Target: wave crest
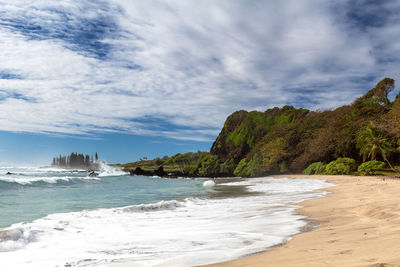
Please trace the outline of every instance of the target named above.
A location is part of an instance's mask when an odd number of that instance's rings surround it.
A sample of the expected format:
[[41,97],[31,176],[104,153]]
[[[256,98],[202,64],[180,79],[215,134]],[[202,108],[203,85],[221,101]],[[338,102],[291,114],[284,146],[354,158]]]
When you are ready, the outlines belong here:
[[25,178],[5,177],[0,177],[0,182],[15,184],[24,185],[30,185],[39,183],[40,184],[42,183],[55,184],[59,182],[69,182],[73,180],[101,180],[97,177],[78,177],[68,176],[64,177],[56,176],[54,177],[33,177]]
[[179,207],[183,207],[184,206],[186,201],[184,200],[172,200],[168,201],[161,201],[156,203],[135,205],[129,206],[120,209],[124,212],[147,212],[154,211],[169,210],[173,210]]

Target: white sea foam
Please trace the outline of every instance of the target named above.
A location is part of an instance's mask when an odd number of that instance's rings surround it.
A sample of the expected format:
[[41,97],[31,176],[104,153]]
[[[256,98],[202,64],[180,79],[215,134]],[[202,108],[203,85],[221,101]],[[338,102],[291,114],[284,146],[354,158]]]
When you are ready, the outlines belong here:
[[80,180],[99,180],[99,178],[95,177],[86,177],[68,176],[64,176],[44,177],[17,177],[13,176],[9,175],[11,176],[0,176],[0,181],[3,181],[13,183],[17,183],[22,185],[26,185],[31,184],[37,182],[43,182],[53,184],[59,182],[57,181],[61,181]]
[[[126,175],[127,173],[118,168],[113,167],[108,165],[104,162],[99,162],[100,168],[100,174],[96,177],[92,177],[88,176],[87,171],[77,169],[73,170],[69,169],[51,168],[33,168],[29,167],[7,168],[2,174],[2,176],[0,172],[0,181],[3,181],[13,183],[17,183],[23,185],[27,185],[38,182],[43,182],[53,184],[61,181],[84,180],[100,180],[99,177],[116,176]],[[10,172],[12,174],[6,174],[6,172]]]
[[120,208],[89,210],[77,212],[53,214],[26,224],[16,224],[2,231],[0,236],[0,257],[3,266],[62,266],[70,264],[72,266],[112,266],[117,263],[126,266],[191,266],[229,260],[266,249],[271,246],[284,242],[299,231],[306,223],[303,216],[295,213],[297,206],[284,203],[301,201],[313,197],[323,196],[323,192],[312,190],[332,185],[321,181],[265,178],[260,179],[250,179],[242,182],[225,184],[230,186],[239,185],[247,185],[249,191],[263,193],[254,195],[221,199],[205,199],[191,198],[180,201],[162,201],[158,203],[129,206]]
[[101,177],[110,176],[118,176],[127,175],[127,172],[122,171],[121,168],[118,168],[107,165],[107,163],[103,161],[100,161],[98,162],[100,167],[100,172],[99,176]]
[[203,183],[203,187],[214,187],[216,185],[214,181],[210,180],[208,180]]
[[81,171],[83,172],[87,170],[81,169],[67,169],[56,167],[45,167],[43,168],[33,168],[32,170],[40,172],[68,172],[77,171]]
[[169,210],[173,210],[179,207],[185,206],[184,205],[184,201],[170,200],[172,201],[163,201],[156,203],[146,204],[134,205],[118,209],[115,209],[116,212],[120,211],[127,212],[147,212],[152,211]]
[[11,251],[18,249],[19,249],[25,246],[29,243],[35,240],[34,237],[34,232],[21,227],[14,226],[13,228],[0,231],[0,252],[4,252]]

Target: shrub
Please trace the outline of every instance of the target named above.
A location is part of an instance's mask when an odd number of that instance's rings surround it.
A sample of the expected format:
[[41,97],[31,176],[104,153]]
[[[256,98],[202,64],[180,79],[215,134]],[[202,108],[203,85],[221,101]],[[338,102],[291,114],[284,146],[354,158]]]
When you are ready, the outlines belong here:
[[287,170],[289,170],[285,161],[281,162],[279,165],[280,173],[285,173],[289,171]]
[[242,159],[237,166],[234,172],[234,175],[237,176],[247,177],[252,176],[257,176],[261,174],[261,157],[257,154],[253,156],[253,158],[248,162],[247,163],[246,159]]
[[315,162],[311,164],[302,172],[307,175],[319,174],[323,174],[325,172],[326,166],[326,165],[321,162]]
[[203,162],[202,160],[201,166],[198,171],[200,175],[204,176],[208,176],[217,174],[218,173],[220,168],[219,166],[218,157],[215,155],[209,155]]
[[260,169],[261,159],[259,155],[257,153],[249,162],[247,165],[246,170],[245,172],[246,176],[256,176],[260,175],[261,171]]
[[349,166],[351,172],[352,171],[356,171],[357,167],[354,159],[348,158],[339,158],[334,162],[339,163],[341,163]]
[[242,159],[236,167],[234,171],[234,175],[237,176],[247,176],[246,173],[247,165],[247,161],[244,157],[244,159]]
[[355,170],[355,160],[348,158],[339,158],[336,160],[331,162],[327,165],[325,170],[325,174],[330,174],[337,175],[346,174],[350,174],[350,172]]
[[191,164],[189,165],[185,165],[183,169],[183,172],[188,175],[193,175],[197,172],[198,168],[198,164]]
[[383,162],[372,160],[374,161],[370,161],[362,163],[358,168],[358,172],[364,173],[368,175],[373,175],[375,172],[376,171],[385,167],[387,165]]
[[220,165],[220,173],[226,174],[230,174],[229,175],[233,173],[236,167],[236,165],[233,159],[230,159]]
[[260,153],[262,156],[262,163],[261,161],[262,166],[265,171],[275,171],[280,170],[280,168],[279,163],[283,161],[286,156],[288,156],[288,152],[286,151],[287,147],[286,141],[282,138],[280,137],[278,138],[277,138],[272,141],[262,144],[260,148]]

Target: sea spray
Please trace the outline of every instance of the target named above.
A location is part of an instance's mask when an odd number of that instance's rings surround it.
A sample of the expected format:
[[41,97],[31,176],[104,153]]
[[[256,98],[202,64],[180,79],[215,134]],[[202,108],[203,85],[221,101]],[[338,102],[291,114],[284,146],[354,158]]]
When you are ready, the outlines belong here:
[[104,161],[98,161],[100,172],[99,176],[101,177],[110,176],[118,176],[125,175],[128,173],[121,170],[123,169],[116,167],[114,167],[109,165]]

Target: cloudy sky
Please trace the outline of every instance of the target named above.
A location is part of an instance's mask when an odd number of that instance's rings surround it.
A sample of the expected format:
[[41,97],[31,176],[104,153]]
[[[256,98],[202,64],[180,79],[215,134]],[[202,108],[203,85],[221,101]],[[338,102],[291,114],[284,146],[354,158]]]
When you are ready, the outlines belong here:
[[75,0],[38,0],[34,1],[12,0],[0,0],[0,164],[45,164],[55,155],[74,151],[86,153],[99,152],[100,156],[110,162],[128,162],[144,156],[151,157],[189,151],[208,150],[221,128],[226,117],[236,109],[259,110],[288,104],[311,109],[327,109],[350,103],[384,77],[398,78],[400,63],[400,1],[345,0],[331,1],[309,0],[203,0],[119,0],[97,1]]

